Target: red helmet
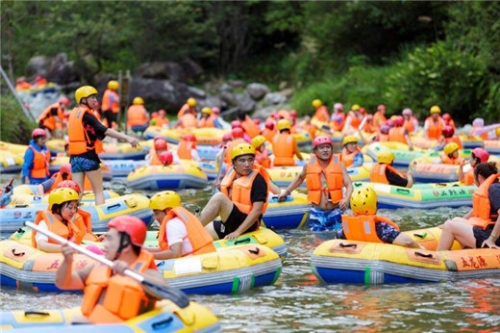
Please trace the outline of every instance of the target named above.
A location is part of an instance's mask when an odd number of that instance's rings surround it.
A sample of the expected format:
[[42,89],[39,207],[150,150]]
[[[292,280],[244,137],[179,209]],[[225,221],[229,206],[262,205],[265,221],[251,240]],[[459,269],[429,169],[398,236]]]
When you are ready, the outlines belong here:
[[444,115],[443,113],[442,119],[446,121],[450,121],[451,119],[451,117],[449,113],[445,113]]
[[292,119],[296,119],[298,116],[298,112],[295,110],[291,110],[290,113],[290,115]]
[[151,114],[151,118],[153,118],[153,119],[157,117],[158,117],[158,112],[154,111],[156,112],[152,112]]
[[318,146],[324,144],[330,144],[333,148],[333,143],[332,139],[328,136],[324,135],[325,136],[317,136],[313,141],[313,149],[314,149]]
[[70,163],[65,163],[61,166],[60,171],[61,174],[67,173],[66,174],[70,175],[71,173],[72,168]]
[[220,114],[220,108],[216,107],[212,107],[212,114]]
[[366,114],[367,113],[366,108],[362,107],[359,109],[359,112],[362,114]]
[[253,121],[256,125],[260,125],[261,122],[260,119],[256,118],[257,119],[253,119]]
[[233,137],[232,138],[232,133],[227,133],[223,135],[222,140],[222,141],[227,142],[227,141],[231,141]]
[[244,136],[244,132],[242,128],[233,128],[232,133],[231,131],[232,137],[233,139],[238,138],[243,138]]
[[70,105],[70,100],[66,97],[61,97],[59,100],[59,104],[63,104],[67,107],[71,106]]
[[185,136],[184,134],[183,140],[185,141],[192,142],[196,142],[197,140],[195,135],[193,134],[186,134]]
[[81,189],[80,187],[75,181],[71,180],[63,180],[65,181],[61,181],[56,187],[57,188],[69,188],[74,190],[79,194],[81,193]]
[[160,109],[158,112],[159,115],[163,117],[166,116],[167,112],[163,109]]
[[142,246],[144,242],[146,237],[147,229],[146,225],[143,221],[136,217],[127,215],[115,217],[108,223],[108,228],[115,228],[118,232],[122,232],[128,234],[130,238],[131,243],[137,246]]
[[377,111],[384,110],[386,110],[386,106],[382,104],[381,104],[377,106]]
[[241,128],[242,126],[240,121],[236,120],[234,121],[232,121],[231,124],[232,129],[237,128]]
[[481,163],[485,163],[488,162],[489,156],[489,154],[485,149],[481,148],[477,147],[479,148],[475,148],[472,152],[472,155],[476,157],[477,158],[479,158]]
[[380,126],[380,132],[383,134],[388,134],[390,129],[390,126],[386,124],[384,124]]
[[453,136],[455,131],[453,127],[448,125],[447,125],[443,127],[442,133],[445,138],[449,138]]
[[173,155],[172,153],[168,151],[165,151],[161,153],[159,158],[162,164],[164,165],[168,165],[172,164],[173,160]]
[[168,145],[165,139],[161,138],[162,139],[155,140],[154,143],[154,147],[156,150],[160,150],[167,149],[168,147]]
[[401,116],[396,116],[393,121],[395,125],[395,126],[400,127],[404,125],[404,118]]
[[265,123],[265,127],[270,130],[273,130],[275,125],[273,121],[271,120],[267,120]]
[[40,128],[37,128],[32,131],[32,138],[38,137],[41,136],[46,137],[47,134],[46,134],[45,130],[44,130]]

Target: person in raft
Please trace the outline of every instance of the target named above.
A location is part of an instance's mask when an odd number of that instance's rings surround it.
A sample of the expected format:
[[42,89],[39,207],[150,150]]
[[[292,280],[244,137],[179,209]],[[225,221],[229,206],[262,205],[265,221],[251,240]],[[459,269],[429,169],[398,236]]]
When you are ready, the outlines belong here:
[[393,244],[411,248],[420,248],[420,246],[409,236],[400,232],[399,226],[389,219],[376,215],[377,211],[377,194],[371,187],[363,187],[354,190],[350,200],[350,205],[354,216],[342,215],[342,228],[337,234],[337,238],[341,239],[356,240],[370,242]]
[[[327,136],[318,136],[313,141],[313,153],[308,163],[305,164],[301,172],[291,183],[288,187],[279,194],[278,200],[283,200],[305,180],[308,191],[308,200],[312,205],[309,224],[312,231],[337,231],[341,226],[341,218],[342,212],[348,208],[349,200],[353,190],[352,184],[342,160],[340,154],[333,154],[333,142],[331,138]],[[343,194],[343,186],[346,190],[345,197]]]
[[156,194],[151,198],[149,208],[153,210],[156,219],[160,224],[160,228],[158,236],[158,241],[159,247],[147,247],[146,250],[152,253],[155,259],[162,260],[182,257],[212,252],[216,251],[212,237],[204,227],[195,215],[190,212],[181,205],[181,197],[176,193],[172,191],[164,191]]
[[65,290],[84,290],[83,299],[81,307],[82,316],[75,317],[72,321],[76,323],[110,324],[123,322],[155,308],[157,298],[146,286],[123,274],[126,269],[130,269],[142,275],[155,284],[166,286],[164,278],[158,271],[152,254],[146,251],[142,247],[146,237],[147,228],[145,223],[136,217],[126,215],[113,218],[108,225],[109,230],[105,235],[103,243],[103,250],[106,259],[113,261],[113,267],[97,264],[90,264],[78,272],[74,268],[74,250],[68,245],[62,245],[62,251],[64,258],[56,273],[55,283],[58,288]]
[[[255,163],[255,150],[250,144],[238,144],[232,148],[231,153],[232,166],[228,171],[220,184],[221,191],[213,196],[209,201],[200,214],[199,219],[214,239],[226,239],[231,240],[235,239],[244,233],[254,231],[259,228],[262,217],[266,210],[267,206],[268,193],[271,186],[270,177],[265,169]],[[213,220],[220,215],[222,221],[218,220]]]
[[49,179],[50,177],[49,166],[51,155],[50,151],[46,145],[47,136],[46,131],[40,128],[37,128],[32,131],[32,138],[29,143],[29,145],[25,153],[21,177],[24,184],[40,184]]
[[414,182],[411,170],[407,171],[407,179],[402,175],[392,166],[395,159],[394,154],[390,151],[384,151],[379,154],[377,158],[377,164],[373,165],[370,174],[370,181],[376,183],[388,184],[398,186],[410,188],[412,187]]
[[474,175],[474,171],[477,165],[488,162],[489,156],[489,152],[482,148],[478,147],[471,152],[470,160],[469,161],[470,167],[468,171],[464,172],[464,167],[467,162],[465,158],[459,166],[458,178],[460,182],[466,185],[474,185],[475,183]]

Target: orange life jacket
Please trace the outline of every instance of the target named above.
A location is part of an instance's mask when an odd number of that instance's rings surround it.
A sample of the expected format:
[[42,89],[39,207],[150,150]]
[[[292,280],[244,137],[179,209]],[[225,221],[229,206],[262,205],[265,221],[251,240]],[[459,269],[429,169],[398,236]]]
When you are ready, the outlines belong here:
[[158,239],[159,245],[162,250],[168,250],[169,248],[166,233],[167,229],[167,225],[172,218],[178,217],[184,224],[188,233],[183,239],[183,240],[187,238],[191,243],[193,250],[188,253],[183,253],[182,257],[207,253],[215,252],[216,249],[213,243],[213,239],[212,237],[197,218],[189,211],[182,207],[178,207],[170,210],[162,222],[159,232]]
[[390,220],[386,218],[380,216],[374,215],[362,215],[354,216],[342,215],[342,228],[346,239],[351,240],[379,243],[384,243],[378,236],[376,232],[376,228],[375,224],[381,222],[388,224],[395,228],[397,230],[399,230],[399,226]]
[[462,183],[466,185],[474,185],[475,183],[474,173],[474,169],[472,168],[471,168],[467,171],[469,172],[464,173],[464,178]]
[[264,128],[262,131],[261,135],[263,135],[266,139],[269,142],[273,142],[273,139],[276,134],[276,130],[271,130],[267,128]]
[[56,119],[53,114],[52,116],[51,110],[55,108],[57,109],[57,116],[62,122],[64,119],[64,112],[59,103],[58,102],[50,105],[45,109],[39,117],[38,116],[37,122],[42,122],[42,125],[52,131],[56,128]]
[[[64,180],[61,172],[57,172],[51,177],[55,178],[55,180],[51,187],[46,193],[46,194],[49,193],[55,189],[56,189],[58,184]],[[72,177],[69,173],[68,176],[67,180],[72,180]]]
[[372,123],[366,122],[365,123],[362,129],[362,130],[367,133],[375,133],[377,131],[377,127]]
[[255,160],[258,164],[267,169],[271,167],[271,160],[270,160],[268,151],[267,148],[264,152],[258,151],[256,151]]
[[144,106],[142,105],[132,105],[128,107],[127,116],[127,128],[131,128],[132,126],[143,125],[146,123],[148,123],[148,119],[146,115],[146,111]]
[[342,131],[343,128],[345,123],[345,119],[346,117],[344,113],[342,112],[336,112],[338,113],[334,113],[334,117],[340,116],[341,118],[338,120],[334,120],[330,122],[330,124],[331,128],[335,131]]
[[97,139],[93,144],[91,141],[83,125],[83,118],[85,114],[89,114],[95,117],[94,113],[89,108],[85,108],[80,106],[75,108],[70,114],[68,123],[69,123],[68,130],[69,142],[68,151],[70,155],[79,155],[91,150],[95,150],[97,154],[103,152],[103,145],[101,141]]
[[[262,176],[266,182],[268,191],[270,190],[270,178],[266,170],[261,166],[254,164],[253,166],[253,170],[249,175],[237,177],[237,175],[232,166],[222,180],[220,185],[222,193],[233,202],[240,211],[245,214],[249,214],[252,209],[253,205],[251,201],[251,191],[254,180],[259,173]],[[267,195],[261,213],[264,214],[267,208]]]
[[275,157],[274,160],[274,166],[295,166],[294,155],[295,139],[291,134],[285,133],[278,133],[273,139],[273,153]]
[[181,117],[187,113],[184,111],[188,111],[188,113],[194,116],[196,115],[196,112],[194,108],[189,106],[187,103],[183,105],[178,112],[177,118],[180,120]]
[[497,214],[491,214],[491,206],[489,196],[489,187],[500,177],[500,173],[495,175],[492,175],[485,180],[483,182],[478,188],[475,192],[472,197],[472,214],[468,221],[469,224],[480,227],[484,229],[490,224],[495,223],[492,219],[497,217]]
[[165,119],[159,116],[153,119],[157,120],[156,121],[156,126],[164,128],[165,127],[167,126],[164,126],[169,124],[169,119],[165,117]]
[[[343,175],[341,165],[342,158],[339,154],[335,154],[332,156],[330,161],[324,170],[319,163],[318,159],[315,154],[311,154],[311,157],[307,165],[306,174],[306,183],[308,191],[308,195],[307,197],[310,202],[317,205],[320,203],[322,192],[328,195],[330,200],[335,204],[342,200],[343,196],[342,192],[343,180]],[[326,179],[326,184],[323,183],[321,178],[322,174]]]
[[455,136],[454,136],[450,138],[444,138],[444,145],[454,142],[455,143],[458,145],[460,149],[463,149],[463,145],[459,137]]
[[[104,112],[108,111],[112,111],[114,113],[119,113],[120,108],[119,107],[119,97],[118,93],[113,90],[109,89],[106,89],[103,95],[101,109]],[[116,100],[110,104],[110,96],[114,96]]]
[[441,136],[442,134],[443,124],[441,118],[442,117],[438,117],[435,122],[433,118],[434,117],[430,116],[425,120],[427,121],[429,125],[427,129],[427,135],[428,139],[438,140]]
[[[84,234],[72,221],[68,221],[67,225],[65,224],[49,211],[38,211],[34,223],[38,226],[42,220],[47,224],[48,230],[68,240],[72,239],[75,243],[80,244],[83,238]],[[32,229],[32,246],[35,248],[39,248],[36,240],[36,231]],[[58,242],[49,237],[48,239],[48,243],[55,244],[59,244]]]
[[389,137],[388,134],[378,133],[378,142],[387,142],[389,141]]
[[360,152],[360,150],[357,146],[353,153],[348,152],[346,148],[343,148],[341,154],[341,159],[344,163],[345,166],[348,167],[352,166],[354,162],[354,158],[356,155],[356,154]]
[[177,122],[177,127],[184,129],[192,129],[197,128],[197,123],[196,119],[194,115],[190,113],[186,114],[185,114],[180,117],[178,123]]
[[403,127],[394,127],[390,129],[389,132],[388,137],[389,135],[389,141],[391,141],[403,143],[407,144],[405,137],[405,133],[406,129]]
[[201,128],[213,128],[215,127],[214,120],[211,116],[209,117],[200,119],[199,124],[198,122],[198,127]]
[[387,120],[384,114],[380,111],[376,111],[373,116],[373,122],[375,126],[380,127],[381,124],[387,121]]
[[179,143],[177,152],[179,159],[190,160],[192,160],[191,149],[196,149],[196,143],[195,143],[191,141],[184,141],[184,140]]
[[34,147],[28,146],[33,152],[34,157],[33,158],[33,166],[30,172],[30,177],[39,179],[48,177],[50,174],[49,167],[50,159],[51,155],[49,150],[47,149],[45,153],[40,152],[33,148]]
[[361,122],[361,121],[356,115],[354,112],[350,111],[348,114],[347,118],[350,119],[350,124],[351,128],[356,130],[358,129]]
[[[95,264],[85,282],[84,294],[81,308],[82,314],[88,318],[91,323],[98,324],[119,323],[135,317],[140,314],[153,309],[155,306],[156,300],[149,298],[144,292],[141,283],[127,276],[118,274],[112,275],[112,269],[106,265],[100,264]],[[142,249],[139,255],[135,262],[130,265],[129,268],[140,273],[144,273],[149,269],[157,269],[153,255]],[[101,295],[104,290],[107,291],[101,303],[100,301]]]
[[413,118],[412,116],[409,120],[405,119],[404,122],[403,128],[405,128],[408,132],[409,133],[413,133],[415,131],[415,127]]
[[370,181],[372,182],[386,184],[390,184],[386,176],[386,170],[388,170],[402,177],[402,175],[394,168],[390,165],[386,164],[382,164],[376,163],[378,164],[373,165],[371,170],[370,177]]
[[443,164],[458,165],[463,161],[463,157],[459,157],[455,159],[450,158],[448,155],[443,152],[441,152],[439,156],[441,161]]
[[260,130],[259,126],[252,121],[251,118],[247,117],[246,117],[244,121],[241,122],[241,125],[245,132],[250,138],[254,138],[255,136],[259,135],[260,131]]
[[83,210],[79,209],[75,215],[74,223],[81,232],[84,233],[83,239],[85,240],[94,241],[94,242],[98,241],[98,237],[93,234],[92,231],[92,227],[91,214]]
[[237,138],[232,141],[227,142],[226,147],[224,158],[224,163],[228,164],[226,165],[231,165],[232,160],[231,159],[231,154],[232,148],[239,144],[243,144],[246,143],[244,139],[242,138]]
[[31,84],[25,81],[22,82],[18,83],[17,82],[15,89],[17,91],[19,91],[30,90],[32,86]]
[[[315,125],[309,124],[303,124],[302,127],[302,129],[309,133],[311,137],[311,139],[313,139],[315,138],[317,129]],[[272,141],[267,140],[270,142]]]
[[152,147],[149,152],[148,154],[150,155],[149,161],[149,165],[153,166],[156,165],[160,166],[164,164],[160,161],[160,160],[156,151],[154,147]]
[[315,110],[315,114],[314,117],[319,121],[324,122],[328,122],[329,120],[329,114],[328,110],[326,106],[322,105]]

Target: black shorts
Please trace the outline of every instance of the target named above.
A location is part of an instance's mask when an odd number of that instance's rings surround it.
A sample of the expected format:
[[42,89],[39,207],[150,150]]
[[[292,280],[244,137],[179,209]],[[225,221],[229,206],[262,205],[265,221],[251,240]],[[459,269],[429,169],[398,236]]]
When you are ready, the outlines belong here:
[[103,117],[107,120],[108,128],[111,128],[113,122],[117,124],[118,124],[118,113],[115,113],[111,111],[105,111],[107,112],[103,112]]
[[[226,222],[222,222],[221,220],[214,220],[213,225],[215,231],[220,239],[222,239],[227,235],[233,232],[243,223],[247,216],[248,215],[243,213],[234,205],[232,210]],[[245,233],[257,230],[259,227],[260,222],[255,222],[249,229],[245,231]]]
[[[473,234],[476,240],[476,248],[481,248],[482,245],[485,240],[490,237],[492,231],[494,226],[494,224],[490,224],[486,229],[482,229],[481,227],[473,227]],[[500,247],[500,238],[498,238],[495,244]]]

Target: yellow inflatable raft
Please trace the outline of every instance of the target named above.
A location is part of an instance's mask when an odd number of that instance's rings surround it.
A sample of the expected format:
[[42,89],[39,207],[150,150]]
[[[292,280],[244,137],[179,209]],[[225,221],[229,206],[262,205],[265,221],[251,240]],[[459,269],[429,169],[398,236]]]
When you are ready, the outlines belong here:
[[174,164],[167,166],[147,166],[141,167],[131,172],[127,177],[127,186],[136,190],[147,190],[151,191],[155,190],[178,189],[184,189],[188,188],[201,189],[208,185],[208,180],[207,176],[202,169],[194,165],[191,161],[187,161],[180,164]]
[[0,150],[0,174],[13,173],[17,173],[21,171],[24,159],[21,155],[5,150]]
[[152,139],[155,137],[159,136],[163,137],[170,143],[178,144],[182,139],[184,135],[189,134],[194,134],[197,140],[197,144],[202,145],[217,145],[221,143],[223,135],[229,131],[227,130],[215,128],[205,128],[185,130],[173,129],[164,129],[159,127],[153,126],[149,126],[144,133],[144,136],[148,139]]

